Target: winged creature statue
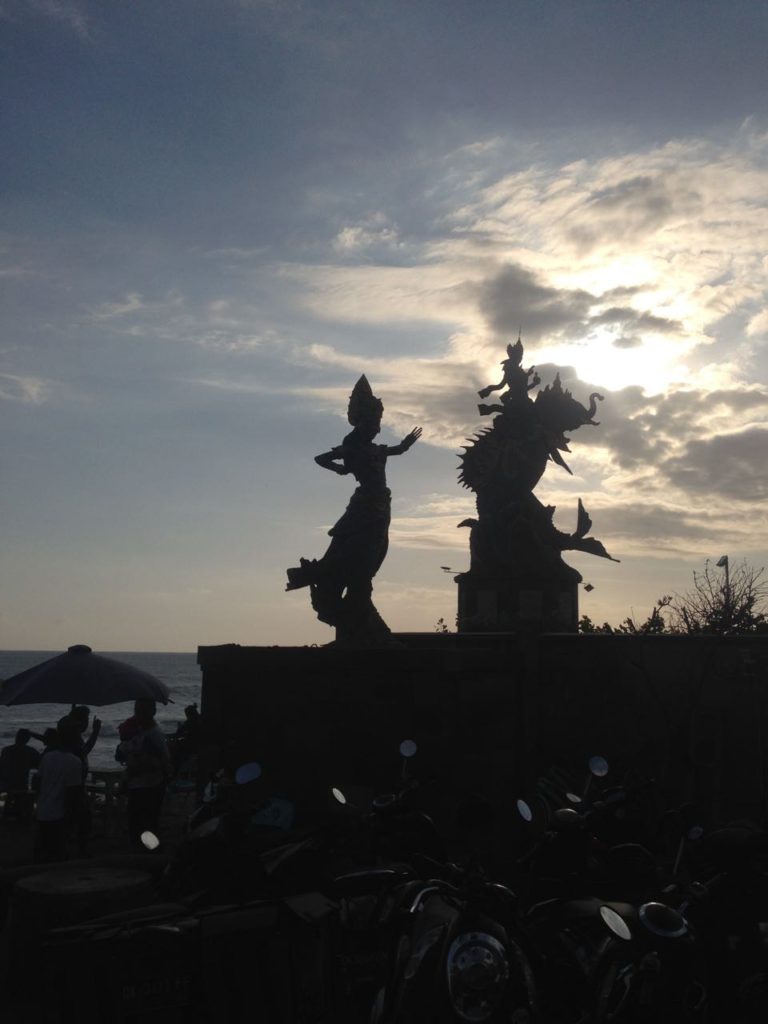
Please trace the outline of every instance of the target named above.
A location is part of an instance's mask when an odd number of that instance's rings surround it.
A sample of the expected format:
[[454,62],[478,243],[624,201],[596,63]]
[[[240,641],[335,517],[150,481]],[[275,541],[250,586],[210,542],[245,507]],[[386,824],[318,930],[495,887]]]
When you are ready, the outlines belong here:
[[479,396],[485,400],[494,392],[501,392],[496,404],[479,404],[480,415],[493,417],[492,424],[475,435],[462,450],[459,482],[476,493],[477,518],[466,519],[458,525],[470,528],[471,567],[468,575],[477,584],[483,580],[516,579],[529,589],[538,585],[544,588],[559,584],[574,585],[582,581],[579,573],[563,561],[561,553],[566,550],[579,550],[615,561],[600,541],[587,535],[593,523],[579,498],[575,532],[565,533],[553,525],[554,506],[545,506],[532,494],[550,461],[571,473],[562,453],[570,453],[568,433],[587,425],[598,426],[594,418],[601,395],[596,392],[590,395],[588,409],[578,402],[562,385],[559,375],[532,398],[531,393],[542,383],[534,368],[523,368],[523,343],[519,337],[515,345],[508,345],[501,382],[481,389]]

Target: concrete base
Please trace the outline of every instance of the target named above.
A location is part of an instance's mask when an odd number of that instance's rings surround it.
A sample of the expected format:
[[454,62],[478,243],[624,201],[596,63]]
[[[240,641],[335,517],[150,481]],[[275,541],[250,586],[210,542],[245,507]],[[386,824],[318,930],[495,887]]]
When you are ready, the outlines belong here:
[[546,581],[521,578],[484,578],[468,572],[458,576],[458,632],[516,632],[522,630],[529,632],[559,632],[576,633],[578,629],[578,581]]
[[202,709],[209,767],[260,761],[270,792],[282,791],[299,805],[301,820],[307,821],[329,807],[330,786],[369,793],[395,788],[403,764],[397,749],[402,738],[415,739],[420,749],[411,766],[417,777],[437,780],[424,793],[425,804],[449,830],[458,800],[477,794],[490,797],[501,814],[513,816],[516,797],[544,800],[549,791],[584,785],[587,758],[600,753],[611,762],[609,782],[654,777],[662,805],[696,802],[713,821],[746,816],[766,820],[768,709],[768,637],[741,638],[543,634],[528,635],[486,634],[401,634],[395,637],[403,646],[370,651],[309,647],[201,647],[197,656],[203,672]]

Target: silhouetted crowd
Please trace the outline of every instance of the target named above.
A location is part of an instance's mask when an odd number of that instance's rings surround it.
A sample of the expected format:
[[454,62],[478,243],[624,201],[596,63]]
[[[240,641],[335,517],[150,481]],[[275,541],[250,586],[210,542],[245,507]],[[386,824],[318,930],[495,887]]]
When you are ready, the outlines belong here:
[[[34,819],[36,824],[34,859],[42,863],[66,860],[72,850],[80,857],[88,857],[92,828],[92,814],[88,788],[89,769],[88,758],[99,736],[102,722],[94,716],[89,734],[90,708],[83,706],[74,706],[53,726],[40,735],[27,728],[18,729],[14,743],[0,751],[0,792],[5,794],[3,819],[27,824]],[[118,790],[125,796],[128,838],[132,846],[141,849],[141,834],[160,831],[160,815],[167,784],[197,752],[200,730],[200,717],[196,704],[185,708],[185,720],[171,737],[166,737],[155,721],[156,705],[152,699],[140,699],[135,702],[132,716],[120,724],[115,760],[123,766]],[[29,743],[31,739],[42,743],[42,751]]]

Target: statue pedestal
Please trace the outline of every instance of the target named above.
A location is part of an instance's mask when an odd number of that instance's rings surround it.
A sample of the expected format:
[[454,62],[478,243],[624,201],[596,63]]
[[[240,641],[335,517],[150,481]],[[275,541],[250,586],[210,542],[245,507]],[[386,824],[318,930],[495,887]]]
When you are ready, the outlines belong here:
[[497,810],[497,827],[488,837],[490,854],[508,859],[508,850],[531,840],[514,808],[516,797],[527,799],[543,829],[549,813],[564,804],[566,791],[583,785],[588,757],[600,753],[612,765],[608,780],[655,778],[670,807],[693,801],[714,819],[760,818],[765,809],[760,745],[754,722],[768,720],[768,635],[737,637],[519,632],[393,634],[400,645],[374,651],[344,650],[333,647],[252,647],[233,645],[200,648],[202,733],[201,778],[222,766],[233,774],[242,763],[260,762],[264,797],[283,796],[296,805],[298,827],[305,828],[342,812],[329,790],[336,785],[364,810],[373,796],[397,788],[403,767],[398,745],[406,738],[415,740],[420,750],[407,770],[426,784],[413,795],[447,839],[455,835],[457,806],[466,798],[486,796]]
[[573,633],[578,632],[578,582],[569,580],[546,580],[530,578],[493,578],[481,577],[468,572],[458,576],[458,632],[550,632]]

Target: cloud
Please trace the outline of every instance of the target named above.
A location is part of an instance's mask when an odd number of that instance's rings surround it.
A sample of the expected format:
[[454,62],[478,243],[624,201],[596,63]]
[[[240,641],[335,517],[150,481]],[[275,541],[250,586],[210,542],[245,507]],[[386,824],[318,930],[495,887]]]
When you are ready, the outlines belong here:
[[612,343],[614,347],[621,349],[631,349],[641,347],[643,343],[642,338],[637,335],[630,335],[628,336],[622,336],[614,339]]
[[[569,461],[574,477],[550,465],[538,489],[546,502],[557,504],[562,529],[572,529],[576,496],[582,496],[595,521],[594,532],[617,558],[650,544],[655,551],[688,556],[720,538],[743,550],[768,540],[768,525],[753,506],[767,495],[761,452],[768,430],[768,389],[762,386],[768,288],[767,141],[735,139],[721,145],[682,140],[642,152],[568,164],[540,161],[511,174],[499,165],[506,151],[496,140],[447,155],[415,222],[403,202],[371,207],[329,202],[321,234],[269,263],[270,249],[246,245],[193,251],[183,291],[158,291],[140,274],[107,296],[86,292],[84,321],[102,338],[167,342],[176,377],[219,391],[282,394],[305,399],[302,407],[336,416],[342,435],[350,387],[363,371],[385,403],[384,429],[398,436],[420,423],[433,467],[438,465],[461,510],[443,498],[399,510],[393,525],[393,544],[409,548],[466,550],[467,536],[455,523],[471,513],[473,495],[454,484],[459,445],[489,423],[477,411],[479,387],[497,382],[505,345],[522,326],[526,365],[535,364],[545,385],[560,371],[564,383],[585,406],[592,390],[606,395],[597,415],[601,426],[573,432]],[[47,390],[17,368],[7,367],[1,394],[19,401],[43,400]]]
[[[450,549],[466,551],[468,534],[464,531],[458,530],[456,518],[452,516],[436,517],[419,517],[395,516],[390,527],[390,539],[393,546],[404,548],[414,548],[423,550]],[[468,514],[472,513],[471,504],[467,510]]]
[[[385,207],[336,229],[327,259],[315,264],[284,263],[278,272],[302,310],[331,323],[400,327],[403,323],[443,325],[470,341],[464,357],[473,366],[491,363],[491,347],[521,331],[531,362],[571,363],[599,388],[617,389],[634,383],[663,393],[670,385],[695,384],[703,350],[719,346],[720,354],[710,358],[708,384],[725,383],[761,355],[752,342],[765,330],[764,304],[768,286],[768,262],[763,258],[768,237],[768,138],[747,130],[720,144],[693,139],[674,140],[650,150],[560,165],[542,161],[512,173],[497,173],[506,152],[497,142],[463,147],[444,158],[442,176],[430,191],[433,219],[420,218],[421,237],[410,223],[406,265],[393,265],[393,258],[406,261],[395,226],[403,216]],[[742,368],[721,354],[737,352]]]
[[756,524],[755,515],[749,509],[734,510],[721,507],[702,507],[700,503],[695,506],[675,503],[659,495],[658,500],[629,501],[625,498],[611,503],[602,499],[585,501],[594,521],[593,533],[607,545],[612,554],[623,556],[700,558],[702,551],[728,545],[740,550],[749,550],[754,544],[756,525],[767,526],[765,522]]
[[768,499],[768,461],[765,456],[768,449],[768,425],[752,427],[742,431],[688,442],[681,452],[663,461],[660,467],[670,481],[684,490],[699,495],[717,496],[728,500],[748,502],[762,502]]
[[[451,214],[437,210],[426,235],[400,237],[401,212],[383,209],[328,226],[328,248],[317,265],[303,262],[264,265],[262,249],[215,250],[223,280],[204,300],[168,295],[152,301],[138,289],[90,309],[94,320],[124,334],[192,344],[218,357],[242,356],[235,370],[223,362],[186,376],[212,389],[264,392],[263,363],[244,361],[270,350],[284,369],[301,367],[302,376],[266,389],[306,397],[311,405],[343,420],[350,386],[365,371],[385,405],[384,426],[398,435],[421,423],[426,444],[456,453],[464,439],[488,424],[477,415],[477,388],[497,380],[505,343],[522,327],[527,365],[535,362],[545,384],[558,372],[580,402],[596,389],[607,396],[597,415],[602,425],[573,433],[572,480],[550,466],[541,488],[561,488],[566,519],[580,492],[595,516],[595,534],[621,550],[641,550],[643,536],[664,552],[687,552],[727,531],[745,541],[725,512],[732,501],[760,500],[766,485],[757,454],[768,414],[768,393],[753,383],[768,277],[762,242],[763,148],[745,154],[683,142],[644,153],[568,166],[535,167],[489,184],[468,169],[451,194]],[[411,510],[398,521],[396,544],[412,548],[461,547],[467,543],[453,510]],[[382,341],[385,332],[421,331],[434,327],[433,352],[421,356]],[[494,160],[499,152],[462,152],[461,161]],[[243,284],[258,281],[261,297],[243,299]],[[707,495],[707,517],[690,511]],[[627,216],[621,239],[614,237],[615,220]],[[282,308],[265,312],[276,294]],[[696,355],[710,345],[707,365]],[[464,186],[466,203],[455,203]],[[740,469],[728,474],[728,459]]]
[[453,224],[516,248],[523,246],[552,255],[578,256],[577,272],[594,258],[607,256],[625,261],[637,254],[648,257],[647,268],[655,272],[657,254],[672,255],[688,240],[709,242],[709,246],[685,249],[697,269],[713,258],[732,251],[731,242],[739,235],[738,251],[756,256],[754,241],[767,222],[763,200],[768,172],[764,166],[766,142],[764,136],[737,137],[719,145],[694,139],[675,140],[654,149],[595,160],[584,159],[561,167],[541,164],[500,177],[452,214]]
[[466,289],[468,268],[461,266],[431,265],[405,266],[364,265],[344,266],[325,263],[320,265],[283,264],[279,269],[279,277],[293,286],[295,301],[300,307],[325,320],[361,324],[388,324],[425,322],[455,324],[479,319],[474,298]]
[[[479,306],[494,331],[509,335],[522,330],[527,340],[536,341],[544,337],[566,336],[570,339],[581,339],[600,327],[608,327],[625,332],[629,330],[659,334],[675,334],[684,331],[680,322],[628,306],[605,305],[606,296],[592,294],[582,289],[558,288],[543,284],[539,276],[521,265],[508,265],[496,276],[479,286]],[[634,347],[623,343],[621,337],[617,339],[620,347]],[[611,289],[608,300],[615,298],[616,289]],[[642,344],[642,338],[636,335],[638,344]]]
[[107,302],[90,311],[90,318],[95,321],[110,320],[121,317],[141,311],[145,311],[149,308],[138,293],[132,293],[127,295],[123,301]]
[[630,307],[617,307],[611,306],[590,319],[593,326],[606,325],[618,325],[624,330],[630,327],[661,333],[675,333],[682,329],[680,322],[663,317],[655,316],[646,312],[640,312]]
[[212,352],[236,354],[279,347],[284,344],[284,338],[280,330],[264,323],[263,311],[243,300],[228,297],[191,301],[176,291],[156,300],[149,300],[137,292],[130,292],[121,300],[106,302],[88,310],[86,316],[88,321],[100,324],[121,335],[134,338],[152,338],[162,341],[192,344]]
[[750,319],[746,328],[746,332],[749,337],[764,337],[768,336],[768,309],[767,307]]
[[594,161],[583,160],[560,168],[539,165],[501,177],[452,213],[449,221],[458,233],[453,253],[472,239],[482,238],[485,246],[520,253],[515,263],[536,276],[535,283],[541,290],[530,293],[531,278],[519,273],[508,276],[511,303],[498,290],[489,310],[506,330],[515,319],[513,305],[518,300],[524,313],[529,296],[536,301],[533,312],[543,314],[544,328],[557,331],[567,324],[580,338],[588,294],[608,302],[610,292],[636,298],[629,307],[642,330],[680,335],[680,354],[705,340],[701,332],[727,313],[743,311],[765,294],[768,272],[763,256],[768,235],[768,211],[764,199],[768,186],[766,140],[753,134],[721,145],[682,139],[648,151]]
[[[648,393],[638,385],[604,393],[605,401],[598,406],[599,425],[572,432],[572,455],[565,456],[576,477],[566,478],[555,466],[549,466],[538,489],[545,503],[562,504],[563,529],[573,528],[568,519],[579,494],[591,508],[596,501],[595,536],[611,538],[621,550],[640,550],[644,537],[666,553],[689,556],[706,540],[736,536],[742,548],[755,536],[735,528],[732,504],[763,499],[768,478],[762,453],[768,421],[768,387],[744,384],[727,388],[683,387],[670,389],[668,393]],[[418,423],[425,425],[424,442],[457,453],[463,441],[488,424],[477,413],[477,387],[491,380],[483,375],[486,344],[478,344],[471,360],[469,340],[456,334],[450,357],[429,359],[353,356],[329,346],[311,346],[304,361],[349,370],[350,377],[364,369],[385,402],[385,424],[397,432]],[[457,516],[455,508],[412,508],[401,524],[399,542],[410,547],[462,546],[453,531],[456,522],[469,512]],[[558,373],[577,399],[586,405],[590,391],[600,389],[590,381],[580,380],[573,367],[546,363],[536,366],[545,385]],[[311,399],[328,411],[343,415],[348,387],[328,386],[311,390]],[[702,508],[702,496],[707,494],[708,504]],[[504,353],[497,347],[494,362]]]
[[384,425],[396,432],[408,432],[416,423],[424,427],[423,441],[439,447],[454,449],[472,429],[476,414],[475,392],[481,379],[476,367],[460,358],[429,358],[373,356],[361,352],[345,353],[331,346],[314,344],[304,349],[295,349],[292,358],[303,366],[312,365],[345,370],[346,381],[343,385],[331,384],[321,387],[310,385],[297,388],[297,392],[311,398],[315,405],[325,411],[345,416],[350,385],[362,371],[366,373],[376,394],[384,400]]
[[200,254],[207,259],[222,261],[227,264],[249,263],[256,260],[261,260],[270,250],[265,246],[246,247],[230,247],[210,249],[199,249]]
[[600,184],[581,197],[570,213],[565,234],[577,250],[586,253],[609,237],[612,244],[638,243],[667,225],[672,218],[692,217],[702,210],[702,195],[691,185],[691,180],[666,169],[654,173],[623,177],[611,183]]
[[32,405],[39,405],[44,403],[50,395],[53,386],[51,382],[37,377],[0,373],[0,400],[7,400]]
[[383,213],[377,212],[371,214],[359,223],[352,225],[345,225],[333,239],[332,248],[341,256],[359,256],[365,253],[370,255],[387,253],[389,251],[402,249],[403,245],[396,225],[390,224]]
[[[638,386],[607,394],[599,412],[600,426],[596,431],[583,430],[576,434],[574,444],[597,448],[605,452],[618,469],[633,472],[649,468],[663,470],[667,479],[682,490],[690,490],[694,477],[679,472],[683,463],[697,451],[697,445],[728,436],[738,438],[755,425],[768,420],[768,389],[758,384],[728,389],[672,389],[667,395],[648,395]],[[673,481],[669,479],[673,466],[676,472]]]
[[544,335],[566,331],[582,336],[590,309],[598,300],[584,290],[559,289],[541,284],[534,273],[522,266],[508,265],[492,278],[479,287],[479,307],[493,329],[503,334],[514,334],[523,324],[526,337],[537,339]]
[[633,504],[623,500],[612,505],[600,503],[596,506],[590,506],[591,510],[599,509],[600,532],[606,536],[627,541],[637,538],[644,544],[652,543],[666,548],[671,544],[677,546],[682,542],[698,542],[711,536],[721,525],[720,518],[705,510],[695,510],[690,507],[665,503]]
[[[715,504],[711,507],[693,506],[690,502],[670,500],[669,494],[657,493],[648,497],[638,492],[631,499],[625,494],[615,497],[605,494],[584,493],[583,501],[593,520],[591,535],[602,541],[613,555],[621,559],[632,556],[698,559],[703,550],[727,544],[738,550],[748,550],[754,546],[756,531],[768,527],[765,516],[760,519],[747,507],[734,509]],[[457,528],[461,519],[474,516],[473,494],[468,493],[463,501],[446,496],[444,509],[438,500],[432,513],[426,507],[417,514],[394,507],[391,530],[392,546],[412,549],[454,551],[446,556],[455,569],[459,551],[468,558],[468,531]],[[556,505],[555,525],[566,532],[573,530],[576,523],[577,495],[546,491],[546,503]],[[564,559],[571,562],[575,556],[565,551]]]
[[183,378],[187,383],[202,387],[228,392],[262,395],[272,395],[278,393],[286,394],[292,393],[291,389],[283,389],[277,388],[273,385],[254,380],[207,377],[200,377],[196,378]]
[[0,266],[0,278],[20,278],[35,275],[36,271],[25,265],[16,265]]
[[34,13],[42,15],[63,26],[84,42],[89,42],[93,40],[93,33],[92,26],[85,13],[80,6],[67,0],[24,0],[24,5]]

